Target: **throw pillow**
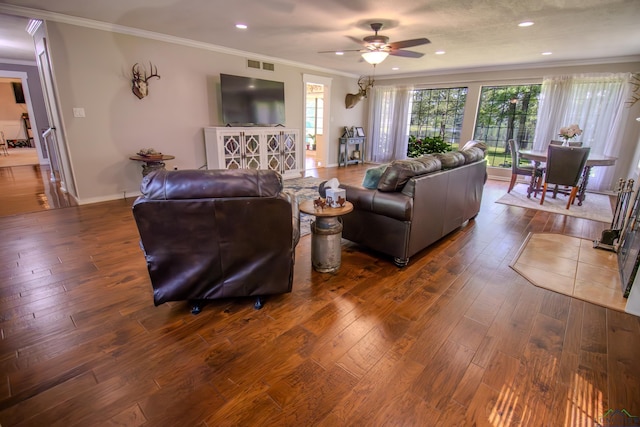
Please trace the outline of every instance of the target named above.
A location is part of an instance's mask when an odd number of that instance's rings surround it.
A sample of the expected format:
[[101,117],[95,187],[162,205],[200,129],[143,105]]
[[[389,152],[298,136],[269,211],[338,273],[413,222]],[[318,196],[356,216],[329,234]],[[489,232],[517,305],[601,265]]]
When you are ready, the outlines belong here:
[[389,165],[387,164],[383,164],[381,165],[367,169],[362,183],[362,186],[367,189],[377,189],[380,179],[385,171]]

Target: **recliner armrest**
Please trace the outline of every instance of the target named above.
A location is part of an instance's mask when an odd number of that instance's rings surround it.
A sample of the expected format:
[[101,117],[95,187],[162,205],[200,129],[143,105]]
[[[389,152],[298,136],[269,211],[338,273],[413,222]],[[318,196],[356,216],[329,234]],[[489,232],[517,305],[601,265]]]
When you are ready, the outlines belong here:
[[293,248],[298,244],[300,237],[300,213],[298,201],[293,192],[287,191],[282,191],[282,195],[288,200],[291,205],[292,218],[293,238]]

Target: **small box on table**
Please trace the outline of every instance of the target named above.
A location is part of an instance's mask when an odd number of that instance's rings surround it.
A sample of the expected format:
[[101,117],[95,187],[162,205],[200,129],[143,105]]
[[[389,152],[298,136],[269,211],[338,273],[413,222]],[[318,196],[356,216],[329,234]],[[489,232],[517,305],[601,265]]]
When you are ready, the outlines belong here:
[[339,188],[327,188],[326,191],[326,204],[334,208],[343,206],[346,199],[346,193],[345,189]]

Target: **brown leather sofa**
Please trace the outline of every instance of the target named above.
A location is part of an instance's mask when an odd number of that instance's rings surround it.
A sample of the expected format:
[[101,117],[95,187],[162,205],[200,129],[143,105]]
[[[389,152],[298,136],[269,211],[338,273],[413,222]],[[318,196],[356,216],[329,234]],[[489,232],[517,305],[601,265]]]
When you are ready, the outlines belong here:
[[282,178],[277,172],[265,170],[185,170],[175,171],[157,170],[144,177],[141,186],[142,195],[133,203],[133,214],[139,231],[153,290],[155,306],[170,301],[190,300],[193,304],[193,314],[198,313],[204,301],[218,298],[252,296],[257,297],[256,308],[261,308],[263,296],[291,292],[293,276],[295,249],[299,239],[299,211],[295,196],[283,191]]
[[354,211],[342,217],[344,238],[393,257],[396,265],[402,267],[407,265],[410,257],[440,239],[476,216],[479,212],[486,175],[485,145],[471,140],[461,151],[442,154],[426,155],[420,158],[393,161],[384,171],[376,188],[372,189],[347,185],[341,185],[346,191],[346,197],[354,206]]

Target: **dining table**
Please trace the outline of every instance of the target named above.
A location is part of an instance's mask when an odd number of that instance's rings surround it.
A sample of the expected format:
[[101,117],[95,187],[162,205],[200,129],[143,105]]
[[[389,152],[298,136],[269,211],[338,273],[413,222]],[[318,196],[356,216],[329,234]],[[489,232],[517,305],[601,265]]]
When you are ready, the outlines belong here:
[[[590,152],[583,170],[581,183],[580,184],[576,198],[578,201],[578,205],[581,206],[585,198],[585,194],[591,169],[593,166],[612,166],[616,164],[617,157],[606,156],[606,155]],[[530,198],[532,193],[535,196],[540,189],[536,188],[535,172],[541,163],[546,163],[548,153],[547,151],[529,150],[520,150],[519,153],[521,158],[528,160],[533,161],[535,165],[527,192],[527,197]]]

